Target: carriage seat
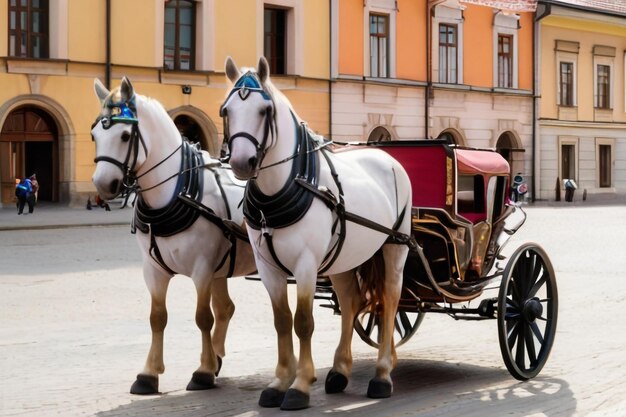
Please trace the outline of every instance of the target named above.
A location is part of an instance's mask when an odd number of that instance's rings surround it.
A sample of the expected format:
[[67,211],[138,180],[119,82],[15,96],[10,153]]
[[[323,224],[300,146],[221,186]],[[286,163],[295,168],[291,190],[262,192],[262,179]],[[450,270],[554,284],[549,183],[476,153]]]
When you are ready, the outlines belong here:
[[457,191],[457,213],[464,218],[468,220],[473,224],[476,224],[486,220],[486,213],[482,211],[477,210],[476,205],[474,199],[474,191]]

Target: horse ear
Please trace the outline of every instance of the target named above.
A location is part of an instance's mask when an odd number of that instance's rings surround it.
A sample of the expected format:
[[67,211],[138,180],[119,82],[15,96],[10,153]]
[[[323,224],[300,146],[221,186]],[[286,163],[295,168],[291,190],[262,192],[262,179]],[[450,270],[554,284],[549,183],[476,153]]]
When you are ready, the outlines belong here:
[[241,74],[237,66],[232,58],[233,57],[228,56],[225,63],[225,72],[230,81],[234,83],[240,78]]
[[134,90],[132,85],[129,79],[125,76],[123,76],[120,88],[121,97],[122,101],[126,102],[130,100],[134,95]]
[[269,77],[270,70],[269,69],[269,65],[265,57],[261,56],[259,60],[257,72],[258,75],[262,84],[266,82]]
[[102,104],[106,98],[109,94],[110,93],[109,91],[98,78],[94,78],[94,90],[97,97]]

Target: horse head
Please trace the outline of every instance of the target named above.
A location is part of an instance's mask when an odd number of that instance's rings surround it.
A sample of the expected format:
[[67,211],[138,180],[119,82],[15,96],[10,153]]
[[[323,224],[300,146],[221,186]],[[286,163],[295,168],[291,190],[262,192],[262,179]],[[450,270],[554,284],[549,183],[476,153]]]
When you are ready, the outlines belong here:
[[249,179],[256,176],[266,152],[273,144],[276,135],[275,120],[276,111],[275,90],[269,79],[269,66],[264,56],[260,58],[257,70],[249,69],[241,72],[231,57],[227,57],[225,68],[226,75],[234,85],[221,108],[220,113],[224,120],[224,139],[228,146],[230,157],[230,164],[235,175],[241,179]]
[[91,132],[92,138],[96,145],[96,169],[93,175],[92,180],[100,196],[106,200],[114,198],[126,189],[132,187],[137,171],[145,161],[147,154],[146,146],[139,132],[138,125],[139,121],[138,116],[136,96],[132,85],[128,79],[124,76],[120,86],[110,91],[97,79],[93,80],[95,93],[101,104],[101,111],[92,126]]

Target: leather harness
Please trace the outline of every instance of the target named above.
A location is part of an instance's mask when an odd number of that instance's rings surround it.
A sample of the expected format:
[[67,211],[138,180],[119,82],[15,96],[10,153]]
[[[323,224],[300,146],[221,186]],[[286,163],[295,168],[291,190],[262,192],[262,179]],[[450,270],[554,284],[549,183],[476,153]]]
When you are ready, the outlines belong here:
[[[314,198],[319,198],[336,216],[331,230],[332,234],[338,233],[338,238],[323,260],[318,273],[322,274],[330,269],[338,257],[346,238],[345,222],[349,221],[382,233],[388,235],[386,243],[405,244],[414,250],[417,244],[414,238],[398,231],[406,212],[406,207],[402,210],[392,228],[388,228],[356,214],[346,211],[342,186],[327,148],[333,142],[325,142],[312,134],[305,123],[298,123],[295,115],[291,112],[296,131],[296,143],[293,155],[270,166],[293,160],[292,169],[284,187],[274,195],[268,196],[262,193],[258,187],[255,178],[250,179],[247,184],[244,196],[244,214],[249,226],[261,232],[267,243],[269,252],[277,266],[288,275],[293,276],[292,272],[280,261],[274,248],[272,230],[287,227],[299,221],[306,213],[310,207]],[[238,80],[221,109],[221,114],[224,119],[225,140],[230,150],[232,139],[242,137],[251,141],[257,149],[257,166],[260,166],[265,155],[270,134],[274,134],[273,121],[274,113],[266,112],[264,136],[260,142],[247,132],[239,132],[229,137],[227,113],[225,106],[233,94],[238,91],[241,100],[246,100],[251,92],[261,93],[265,100],[272,100],[270,95],[262,88],[260,82],[254,73],[248,71]],[[328,188],[319,186],[319,162],[318,151],[322,154],[328,165],[339,194],[338,199]],[[266,166],[258,169],[270,168]]]
[[[157,167],[180,149],[182,156],[180,171],[158,184],[142,191],[154,188],[173,178],[178,177],[174,195],[166,206],[156,209],[150,208],[143,198],[137,181],[141,176],[136,175],[135,169],[140,143],[146,153],[146,147],[139,128],[133,96],[129,101],[118,103],[106,103],[108,108],[119,108],[119,117],[99,116],[91,127],[93,128],[99,121],[106,130],[116,123],[132,124],[127,155],[123,163],[109,156],[98,156],[93,162],[105,161],[111,163],[121,169],[123,173],[122,190],[127,196],[134,192],[138,195],[134,216],[131,226],[131,233],[135,234],[137,230],[150,235],[150,243],[149,254],[160,267],[172,275],[177,274],[165,262],[157,244],[156,237],[166,237],[175,235],[189,228],[201,216],[219,228],[232,245],[222,258],[215,270],[221,269],[229,257],[230,259],[227,277],[231,277],[235,269],[236,259],[237,238],[249,242],[247,233],[233,221],[228,200],[221,182],[218,170],[205,164],[200,150],[183,138],[181,145],[169,156],[142,174],[144,175]],[[204,181],[204,168],[212,171],[227,211],[227,219],[220,218],[210,207],[201,203],[203,195]]]

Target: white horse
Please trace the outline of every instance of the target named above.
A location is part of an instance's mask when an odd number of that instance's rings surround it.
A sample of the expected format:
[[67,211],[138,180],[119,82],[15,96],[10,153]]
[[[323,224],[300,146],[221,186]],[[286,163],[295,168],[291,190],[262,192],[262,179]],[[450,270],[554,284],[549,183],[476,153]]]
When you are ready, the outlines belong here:
[[[133,228],[143,255],[143,275],[151,295],[150,323],[152,331],[152,341],[145,365],[130,389],[132,394],[152,394],[158,392],[158,375],[164,372],[163,349],[164,330],[167,322],[166,295],[169,282],[175,273],[191,277],[197,290],[196,322],[202,333],[202,350],[199,367],[194,373],[186,389],[197,390],[212,388],[226,350],[224,346],[228,324],[234,312],[234,305],[228,293],[226,278],[255,272],[254,258],[249,244],[234,237],[243,222],[242,211],[236,207],[243,197],[243,187],[232,180],[230,174],[205,152],[183,140],[173,121],[158,101],[134,93],[130,81],[124,77],[119,87],[110,92],[96,78],[94,88],[101,105],[101,112],[90,131],[96,144],[96,168],[92,179],[101,197],[106,200],[116,197],[123,191],[136,191],[138,198],[134,213]],[[215,323],[215,329],[212,336],[210,331]]]
[[[330,275],[342,312],[341,338],[335,354],[333,367],[327,376],[325,388],[328,393],[341,392],[347,385],[352,366],[351,341],[355,316],[363,305],[356,269],[380,251],[384,260],[384,275],[362,283],[368,290],[369,300],[381,314],[382,339],[380,344],[375,377],[369,382],[368,397],[386,398],[392,394],[391,372],[397,362],[393,342],[394,320],[401,291],[403,269],[408,251],[407,245],[410,232],[411,188],[409,179],[402,165],[381,150],[367,149],[330,153],[326,142],[315,136],[297,116],[287,99],[270,82],[268,62],[261,57],[256,73],[253,69],[242,74],[229,56],[226,62],[226,75],[235,84],[222,107],[233,172],[239,179],[249,179],[244,200],[244,211],[259,273],[271,299],[278,340],[278,362],[274,379],[262,393],[259,402],[260,406],[299,409],[308,407],[311,384],[317,379],[311,351],[311,338],[314,326],[312,311],[316,280],[321,273]],[[292,273],[297,283],[297,308],[293,319],[287,302],[286,277]],[[300,341],[299,361],[293,353],[292,325]]]

